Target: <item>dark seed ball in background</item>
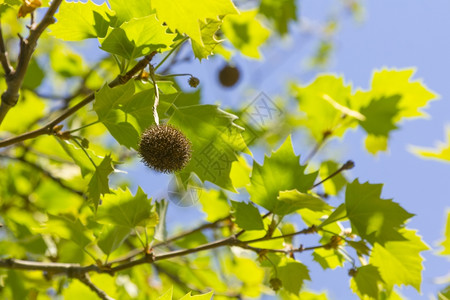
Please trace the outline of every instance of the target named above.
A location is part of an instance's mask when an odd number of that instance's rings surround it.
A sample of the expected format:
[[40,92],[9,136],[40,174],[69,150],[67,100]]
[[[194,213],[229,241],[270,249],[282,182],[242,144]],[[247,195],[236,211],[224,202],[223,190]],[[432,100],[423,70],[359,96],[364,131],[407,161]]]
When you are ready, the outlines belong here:
[[238,68],[234,66],[227,64],[220,70],[219,75],[219,80],[222,85],[226,87],[231,87],[235,85],[238,81],[240,77],[240,72]]
[[138,152],[142,162],[150,168],[163,173],[172,173],[181,170],[190,162],[192,152],[190,140],[178,129],[170,125],[152,125],[142,133],[138,148]]

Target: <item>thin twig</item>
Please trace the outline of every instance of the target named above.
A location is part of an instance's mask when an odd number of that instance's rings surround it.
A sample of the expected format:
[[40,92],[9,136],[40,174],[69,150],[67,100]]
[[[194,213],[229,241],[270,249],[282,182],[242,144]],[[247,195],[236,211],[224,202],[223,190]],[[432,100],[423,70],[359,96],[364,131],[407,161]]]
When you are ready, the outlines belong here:
[[0,154],[0,158],[4,158],[19,161],[33,168],[41,173],[45,176],[53,181],[59,185],[60,187],[78,195],[83,196],[84,194],[83,192],[75,189],[65,184],[60,178],[53,176],[50,172],[39,165],[34,163],[27,160],[23,157],[15,157],[2,154]]
[[[229,220],[231,216],[228,216],[215,221],[215,222],[211,223],[206,223],[199,226],[193,229],[186,231],[180,233],[169,238],[164,241],[155,244],[151,247],[154,248],[165,246],[175,241],[200,231],[207,229],[217,228],[220,223],[226,220]],[[134,249],[124,256],[114,260],[109,263],[110,265],[120,263],[127,262],[131,260],[137,256],[145,253],[145,251],[141,249]]]
[[[25,133],[21,135],[0,141],[0,148],[4,147],[20,142],[30,139],[35,138],[41,135],[49,134],[53,134],[53,127],[57,125],[64,120],[95,99],[95,93],[91,93],[91,94],[87,96],[77,104],[63,112],[62,114],[39,129]],[[129,71],[124,75],[120,75],[116,77],[113,81],[107,85],[112,88],[126,83],[136,74],[148,64],[157,52],[156,51],[146,56],[141,60]]]
[[311,189],[316,187],[320,185],[326,181],[337,175],[343,171],[346,170],[352,169],[354,166],[355,165],[353,161],[349,160],[344,164],[337,170],[319,182],[313,185]]
[[217,228],[220,223],[224,221],[228,220],[232,217],[230,216],[226,216],[226,217],[219,219],[214,222],[210,223],[206,223],[199,226],[193,229],[187,231],[181,232],[181,233],[171,237],[162,242],[153,245],[154,248],[166,245],[172,242],[180,239],[200,231],[202,231],[206,229]]
[[[149,254],[146,253],[142,258],[120,264],[114,267],[106,266],[99,266],[95,264],[86,266],[82,266],[78,264],[47,262],[36,262],[13,259],[0,259],[0,268],[27,270],[35,270],[46,271],[51,274],[65,274],[69,277],[78,277],[85,273],[91,272],[113,274],[120,271],[144,264],[152,264],[159,261],[173,258],[186,256],[186,255],[226,246],[230,247],[235,246],[246,249],[262,251],[269,250],[277,250],[275,249],[265,249],[255,248],[248,245],[248,241],[240,241],[235,235],[211,242],[192,248],[172,251],[160,254],[151,253]],[[310,250],[322,247],[329,247],[329,244],[305,248],[301,247],[293,252],[301,252],[300,249],[306,250]],[[293,250],[281,250],[276,252],[290,253]],[[277,238],[283,238],[288,236],[292,236],[292,234],[276,237]],[[267,239],[272,239],[272,237],[268,237]]]
[[322,139],[318,142],[316,144],[313,149],[307,157],[304,162],[305,164],[309,162],[317,153],[324,144],[328,138],[332,135],[332,131],[330,130],[326,130],[328,131],[324,131],[322,135]]
[[8,57],[8,53],[5,46],[2,29],[1,22],[1,17],[0,20],[0,61],[2,65],[4,71],[7,76],[12,72],[14,71],[13,67],[11,65]]
[[17,66],[16,70],[11,70],[9,74],[6,75],[7,90],[1,95],[0,116],[0,126],[6,115],[11,108],[15,106],[19,98],[19,90],[21,87],[30,61],[37,44],[38,39],[47,27],[55,21],[53,16],[63,0],[53,0],[45,15],[39,24],[33,24],[30,28],[30,33],[27,39],[20,37],[20,50],[17,62]]
[[100,299],[105,300],[113,300],[115,299],[109,296],[102,290],[95,285],[90,279],[88,274],[86,273],[85,273],[78,277],[76,277],[76,278],[87,286],[94,292],[97,294]]

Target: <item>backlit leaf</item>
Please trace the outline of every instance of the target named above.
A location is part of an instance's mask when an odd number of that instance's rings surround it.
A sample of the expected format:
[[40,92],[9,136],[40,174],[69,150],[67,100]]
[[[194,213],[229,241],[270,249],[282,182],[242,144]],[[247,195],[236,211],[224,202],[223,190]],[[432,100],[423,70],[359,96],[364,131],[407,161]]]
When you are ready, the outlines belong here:
[[422,280],[421,273],[423,269],[423,264],[424,259],[420,254],[423,250],[428,250],[429,248],[413,230],[406,230],[404,229],[399,232],[404,236],[404,240],[400,241],[392,241],[386,242],[384,246],[377,243],[376,242],[373,248],[370,263],[378,268],[381,278],[390,290],[395,285],[410,285],[420,292],[420,285]]
[[279,203],[278,196],[280,191],[296,189],[300,192],[304,193],[311,188],[317,176],[317,172],[309,174],[304,174],[306,166],[301,166],[299,162],[299,156],[295,155],[290,137],[288,137],[284,143],[269,157],[265,156],[264,163],[261,167],[256,161],[253,166],[252,174],[250,179],[251,185],[247,186],[247,190],[250,195],[250,200],[270,211],[274,211]]
[[185,33],[193,40],[201,45],[204,45],[201,35],[201,25],[200,21],[206,22],[207,19],[217,20],[219,16],[238,13],[234,5],[230,0],[180,0],[176,1],[154,0],[151,3],[153,8],[156,9],[158,19],[163,22],[167,23],[170,29],[177,30],[181,33]]
[[111,10],[107,6],[106,2],[101,5],[98,5],[89,0],[85,3],[81,2],[71,2],[63,1],[58,11],[55,15],[57,22],[53,25],[50,26],[51,34],[56,37],[66,41],[76,41],[90,38],[103,37],[105,36],[109,26],[110,18],[113,14]]
[[399,231],[403,226],[406,220],[412,217],[413,215],[404,210],[400,205],[390,200],[385,200],[380,198],[382,188],[382,184],[370,184],[366,182],[362,184],[356,180],[347,186],[345,203],[348,217],[351,223],[353,231],[373,244],[376,242],[383,244],[388,241],[401,241],[405,239]]

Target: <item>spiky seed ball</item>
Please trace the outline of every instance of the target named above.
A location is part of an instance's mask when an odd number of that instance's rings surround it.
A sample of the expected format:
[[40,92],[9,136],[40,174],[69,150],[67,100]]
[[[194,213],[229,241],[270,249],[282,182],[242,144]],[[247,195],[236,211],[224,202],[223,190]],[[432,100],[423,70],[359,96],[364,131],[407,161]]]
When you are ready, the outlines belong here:
[[152,125],[143,132],[139,144],[138,151],[143,163],[150,168],[163,173],[172,173],[181,170],[187,165],[191,158],[191,142],[180,130],[170,125]]
[[200,84],[200,80],[196,77],[192,76],[188,79],[188,83],[191,87],[195,88]]

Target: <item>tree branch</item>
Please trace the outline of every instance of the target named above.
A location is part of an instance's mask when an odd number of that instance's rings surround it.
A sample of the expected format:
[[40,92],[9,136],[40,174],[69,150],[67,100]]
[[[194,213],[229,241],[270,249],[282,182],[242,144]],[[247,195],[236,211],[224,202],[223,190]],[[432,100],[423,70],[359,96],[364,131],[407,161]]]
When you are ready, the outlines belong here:
[[355,165],[353,161],[351,160],[349,160],[344,164],[337,170],[319,182],[313,185],[311,189],[316,187],[320,185],[326,181],[337,175],[343,171],[346,170],[352,169]]
[[5,46],[2,29],[1,22],[1,18],[0,21],[0,63],[1,63],[4,70],[6,76],[8,76],[11,72],[15,71],[14,70],[9,61],[8,54]]
[[88,274],[86,272],[79,277],[75,277],[87,286],[94,292],[98,295],[100,299],[105,300],[113,300],[115,299],[109,296],[102,290],[95,285],[94,284],[90,279]]
[[[87,96],[79,103],[63,112],[62,114],[39,129],[32,131],[26,133],[21,135],[0,141],[0,148],[4,147],[46,134],[54,134],[53,128],[61,122],[89,103],[95,99],[95,93],[92,93]],[[141,70],[147,66],[148,64],[156,54],[156,51],[146,56],[141,60],[129,71],[124,75],[120,75],[116,77],[113,81],[107,85],[112,88],[116,86],[125,84],[127,82],[136,74]],[[0,107],[0,114],[1,112],[1,105]]]
[[42,167],[41,166],[31,162],[22,157],[14,157],[2,154],[0,154],[0,158],[5,158],[19,161],[29,166],[42,173],[42,174],[50,179],[56,183],[61,187],[73,193],[83,196],[84,194],[83,192],[75,189],[65,184],[61,179],[54,176],[47,170]]
[[[64,274],[69,277],[76,278],[84,278],[83,276],[89,272],[104,273],[112,275],[117,272],[131,268],[143,264],[152,264],[159,261],[184,256],[190,254],[212,249],[227,246],[231,247],[234,246],[239,247],[257,252],[259,254],[265,252],[272,252],[283,253],[288,255],[297,252],[302,252],[308,250],[313,250],[319,248],[333,248],[339,244],[331,242],[327,244],[310,247],[303,247],[303,245],[295,249],[269,249],[257,248],[247,245],[262,239],[258,239],[247,241],[240,241],[235,235],[211,242],[192,248],[172,251],[160,254],[151,253],[147,253],[142,257],[138,259],[119,264],[119,266],[111,267],[111,263],[105,266],[94,265],[82,266],[78,264],[47,262],[35,262],[16,259],[0,259],[0,268],[24,270],[36,270],[45,271],[52,275]],[[277,237],[264,237],[265,240],[288,237],[295,235],[316,232],[311,227],[301,231]]]
[[[38,39],[47,27],[54,22],[53,16],[63,0],[53,0],[45,15],[39,24],[34,24],[30,26],[30,33],[27,39],[20,37],[20,49],[17,66],[16,70],[10,70],[9,74],[6,74],[6,78],[7,90],[1,95],[0,116],[0,126],[9,110],[17,104],[19,97],[19,90],[22,85],[27,69],[33,53],[36,47]],[[5,66],[2,60],[3,68]]]

